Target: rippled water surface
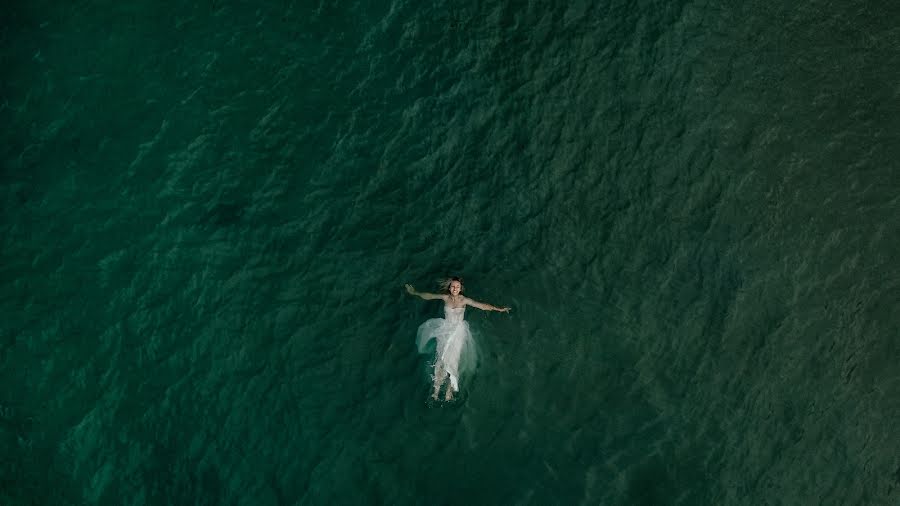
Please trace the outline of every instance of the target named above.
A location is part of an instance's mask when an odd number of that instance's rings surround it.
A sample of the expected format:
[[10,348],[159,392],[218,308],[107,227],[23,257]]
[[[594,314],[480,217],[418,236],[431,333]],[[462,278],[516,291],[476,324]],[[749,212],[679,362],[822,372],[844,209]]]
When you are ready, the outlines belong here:
[[[0,85],[2,229],[0,371],[0,504],[515,505],[891,505],[900,503],[900,315],[900,138],[900,5],[888,2],[543,2],[285,2],[272,2],[16,2],[3,17]],[[510,314],[466,311],[482,360],[453,403],[430,402],[427,358],[415,353],[416,328],[442,308],[405,294],[404,282],[428,291],[444,275],[464,276],[467,296],[514,309]]]

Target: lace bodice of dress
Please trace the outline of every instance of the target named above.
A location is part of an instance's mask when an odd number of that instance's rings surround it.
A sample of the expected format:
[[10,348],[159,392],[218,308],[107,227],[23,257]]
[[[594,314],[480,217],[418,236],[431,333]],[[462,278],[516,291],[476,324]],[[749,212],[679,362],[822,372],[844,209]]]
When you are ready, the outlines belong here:
[[455,308],[450,307],[448,304],[444,306],[445,315],[445,319],[449,322],[453,323],[457,323],[463,321],[464,317],[465,307]]

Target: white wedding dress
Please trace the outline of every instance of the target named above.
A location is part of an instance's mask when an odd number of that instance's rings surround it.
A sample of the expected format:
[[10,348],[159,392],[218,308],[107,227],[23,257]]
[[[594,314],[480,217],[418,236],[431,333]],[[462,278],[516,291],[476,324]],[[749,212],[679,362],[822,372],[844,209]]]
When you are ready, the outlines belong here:
[[[450,378],[451,385],[454,391],[459,391],[459,381],[460,375],[472,370],[476,364],[477,354],[468,323],[464,319],[465,307],[455,308],[444,305],[445,318],[434,318],[426,321],[418,328],[416,343],[420,353],[435,353],[435,363],[440,362]],[[435,347],[430,346],[433,339],[437,343]]]

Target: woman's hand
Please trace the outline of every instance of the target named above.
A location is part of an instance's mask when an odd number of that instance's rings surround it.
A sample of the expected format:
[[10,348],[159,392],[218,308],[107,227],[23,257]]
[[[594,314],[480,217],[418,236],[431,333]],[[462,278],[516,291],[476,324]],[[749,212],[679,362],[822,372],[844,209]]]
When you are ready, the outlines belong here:
[[410,294],[412,295],[416,295],[416,292],[414,288],[409,284],[405,284],[406,291]]
[[500,308],[494,307],[495,311],[507,313],[509,313],[511,309],[510,307],[504,307]]

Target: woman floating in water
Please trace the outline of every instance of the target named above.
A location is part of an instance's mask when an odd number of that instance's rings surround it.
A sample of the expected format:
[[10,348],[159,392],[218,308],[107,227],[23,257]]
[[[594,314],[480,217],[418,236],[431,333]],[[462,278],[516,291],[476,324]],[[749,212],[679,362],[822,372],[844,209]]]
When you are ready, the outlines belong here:
[[442,281],[439,286],[448,293],[438,294],[418,292],[409,284],[405,285],[407,292],[426,300],[440,299],[444,301],[445,318],[434,318],[426,321],[419,327],[416,342],[420,353],[426,352],[427,346],[433,338],[437,343],[434,367],[434,389],[431,397],[437,401],[440,388],[449,375],[451,385],[446,389],[445,400],[450,401],[453,397],[453,393],[459,390],[459,373],[474,365],[475,351],[468,325],[464,318],[465,305],[488,311],[510,312],[510,307],[498,307],[476,301],[461,295],[463,289],[462,280],[456,276]]

